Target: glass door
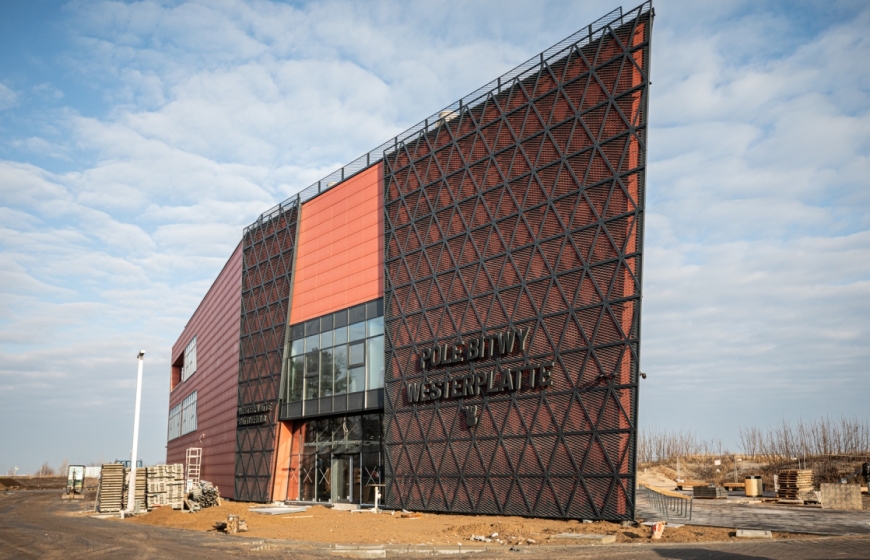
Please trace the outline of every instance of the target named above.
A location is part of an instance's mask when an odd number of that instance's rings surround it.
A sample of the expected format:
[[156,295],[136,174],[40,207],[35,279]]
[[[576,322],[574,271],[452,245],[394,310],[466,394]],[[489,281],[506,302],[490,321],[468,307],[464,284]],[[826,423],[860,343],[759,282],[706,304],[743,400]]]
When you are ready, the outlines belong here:
[[340,502],[349,503],[353,503],[353,486],[352,482],[353,464],[353,455],[333,455],[331,473],[332,477],[331,486],[332,491],[330,500],[334,503]]

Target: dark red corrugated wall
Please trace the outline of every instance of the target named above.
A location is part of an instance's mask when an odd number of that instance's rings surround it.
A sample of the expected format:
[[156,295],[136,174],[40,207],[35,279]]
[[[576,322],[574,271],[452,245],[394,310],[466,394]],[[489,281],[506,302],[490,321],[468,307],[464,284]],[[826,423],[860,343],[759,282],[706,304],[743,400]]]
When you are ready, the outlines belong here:
[[[185,450],[189,447],[203,447],[201,478],[218,486],[223,497],[233,498],[236,446],[236,428],[238,389],[242,252],[241,243],[235,250],[172,348],[172,364],[176,363],[183,355],[184,349],[193,337],[197,336],[197,372],[186,381],[171,388],[169,408],[173,408],[196,389],[197,393],[197,430],[167,443],[167,463],[185,463]],[[177,372],[173,372],[171,383],[177,382]]]

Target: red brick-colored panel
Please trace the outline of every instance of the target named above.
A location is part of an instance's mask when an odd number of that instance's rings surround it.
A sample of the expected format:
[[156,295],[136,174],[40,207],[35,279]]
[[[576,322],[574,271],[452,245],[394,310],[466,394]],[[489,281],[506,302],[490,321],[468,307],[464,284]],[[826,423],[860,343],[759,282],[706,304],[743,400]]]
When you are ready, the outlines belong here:
[[294,283],[291,318],[293,324],[378,298],[383,297],[383,166],[379,163],[361,172],[313,199],[303,204]]

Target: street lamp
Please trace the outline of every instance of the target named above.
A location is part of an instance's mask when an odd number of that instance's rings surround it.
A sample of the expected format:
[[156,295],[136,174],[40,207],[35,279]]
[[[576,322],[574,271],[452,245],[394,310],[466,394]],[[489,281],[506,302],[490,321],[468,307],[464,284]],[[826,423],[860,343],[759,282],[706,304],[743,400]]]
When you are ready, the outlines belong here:
[[135,506],[136,477],[140,413],[142,384],[143,368],[145,351],[141,350],[138,355],[138,368],[137,385],[134,418],[133,443],[132,448],[130,476],[128,490],[128,496],[127,513],[133,513]]

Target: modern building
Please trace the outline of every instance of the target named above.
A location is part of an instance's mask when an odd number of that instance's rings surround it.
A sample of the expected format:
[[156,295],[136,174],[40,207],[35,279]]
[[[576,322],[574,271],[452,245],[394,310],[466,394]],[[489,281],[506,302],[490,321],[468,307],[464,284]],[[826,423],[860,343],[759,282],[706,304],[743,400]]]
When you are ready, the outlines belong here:
[[624,14],[619,8],[265,213],[244,230],[242,239],[173,347],[167,461],[182,462],[188,447],[203,448],[201,477],[218,485],[223,495],[240,500],[373,503],[375,488],[381,488],[386,506],[416,510],[619,520],[634,517],[644,199],[652,5],[648,2]]

